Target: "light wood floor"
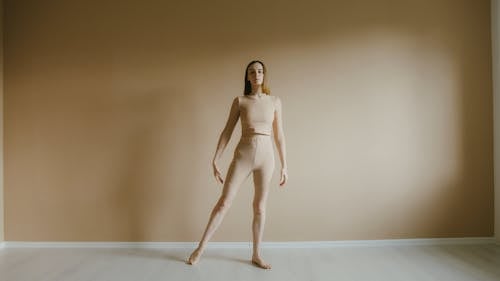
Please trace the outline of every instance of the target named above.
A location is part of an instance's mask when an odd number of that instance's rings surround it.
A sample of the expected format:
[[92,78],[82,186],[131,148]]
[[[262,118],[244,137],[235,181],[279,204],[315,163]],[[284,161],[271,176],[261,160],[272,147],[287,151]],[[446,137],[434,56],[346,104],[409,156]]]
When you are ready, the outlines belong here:
[[0,281],[57,280],[117,280],[121,281],[134,280],[202,280],[206,281],[239,280],[307,281],[312,280],[381,280],[385,281],[426,280],[452,281],[469,280],[500,280],[500,246],[491,244],[478,245],[431,245],[354,247],[340,247],[305,249],[290,249],[268,248],[261,249],[263,258],[274,266],[271,270],[259,269],[250,263],[251,249],[207,249],[198,264],[193,266],[184,263],[192,249],[167,249],[73,248],[6,248],[0,251]]

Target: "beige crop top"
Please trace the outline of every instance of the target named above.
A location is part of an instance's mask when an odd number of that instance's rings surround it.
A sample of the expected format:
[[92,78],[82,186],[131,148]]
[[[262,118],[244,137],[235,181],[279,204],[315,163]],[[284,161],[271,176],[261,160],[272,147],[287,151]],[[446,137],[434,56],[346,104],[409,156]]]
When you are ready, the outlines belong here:
[[257,96],[251,96],[247,95],[243,96],[238,96],[242,132],[242,136],[247,136],[255,134],[272,135],[272,126],[274,119],[274,113],[275,109],[274,102],[274,97],[266,94],[262,94]]

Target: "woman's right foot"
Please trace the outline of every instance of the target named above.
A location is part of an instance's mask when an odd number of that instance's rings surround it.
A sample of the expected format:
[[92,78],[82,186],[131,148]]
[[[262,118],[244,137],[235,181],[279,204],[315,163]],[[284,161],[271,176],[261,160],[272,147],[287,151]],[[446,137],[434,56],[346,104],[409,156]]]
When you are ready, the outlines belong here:
[[195,265],[198,262],[201,255],[201,251],[198,247],[191,255],[187,261],[187,263],[191,265]]
[[252,263],[261,268],[266,269],[271,269],[271,265],[265,262],[258,256],[253,256],[252,259]]

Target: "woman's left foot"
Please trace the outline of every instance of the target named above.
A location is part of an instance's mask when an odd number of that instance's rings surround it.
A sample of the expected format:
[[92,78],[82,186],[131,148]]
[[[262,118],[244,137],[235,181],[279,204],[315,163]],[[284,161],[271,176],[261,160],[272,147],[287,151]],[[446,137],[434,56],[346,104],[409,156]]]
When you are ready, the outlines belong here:
[[189,258],[186,262],[187,264],[194,265],[198,262],[201,255],[201,251],[198,247],[197,249],[195,249]]
[[261,268],[266,269],[271,269],[271,265],[266,263],[259,257],[254,256],[253,258],[252,256],[252,263]]

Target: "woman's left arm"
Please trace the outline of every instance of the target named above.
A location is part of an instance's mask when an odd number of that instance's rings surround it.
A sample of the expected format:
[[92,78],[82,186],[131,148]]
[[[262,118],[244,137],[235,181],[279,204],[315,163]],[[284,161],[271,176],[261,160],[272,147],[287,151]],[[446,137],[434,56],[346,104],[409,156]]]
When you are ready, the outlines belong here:
[[281,101],[279,97],[275,97],[275,108],[273,125],[274,137],[275,141],[278,151],[281,163],[282,168],[281,173],[280,185],[282,186],[286,183],[288,176],[287,168],[286,151],[286,147],[285,138],[283,130],[282,111],[282,106]]

